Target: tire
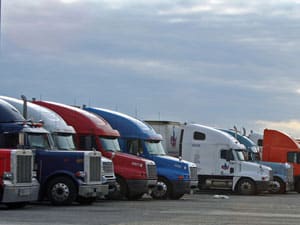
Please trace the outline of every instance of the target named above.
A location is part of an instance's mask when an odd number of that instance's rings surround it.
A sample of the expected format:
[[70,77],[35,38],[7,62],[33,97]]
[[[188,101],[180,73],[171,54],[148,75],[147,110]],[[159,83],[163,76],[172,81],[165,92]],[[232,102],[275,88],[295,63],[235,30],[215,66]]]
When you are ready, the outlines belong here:
[[152,189],[151,195],[153,199],[166,199],[170,197],[171,190],[171,186],[169,182],[165,178],[159,177],[158,178],[156,186]]
[[62,177],[56,177],[49,181],[48,185],[47,186],[47,194],[49,201],[50,199],[51,204],[59,206],[62,205],[70,205],[74,201],[77,199],[77,189],[72,179],[69,178],[64,176],[60,176]]
[[300,193],[300,180],[298,180],[295,185],[295,191],[298,193]]
[[243,178],[238,182],[237,186],[237,190],[239,194],[244,195],[254,195],[256,193],[256,189],[255,184],[251,179],[247,178]]
[[116,186],[115,190],[107,195],[107,198],[113,200],[120,200],[128,197],[128,188],[126,182],[123,178],[119,177],[117,177],[116,180]]
[[276,182],[276,183],[279,187],[280,188],[274,189],[269,190],[269,193],[274,194],[284,194],[286,191],[286,187],[284,182],[278,177],[274,177],[274,182]]

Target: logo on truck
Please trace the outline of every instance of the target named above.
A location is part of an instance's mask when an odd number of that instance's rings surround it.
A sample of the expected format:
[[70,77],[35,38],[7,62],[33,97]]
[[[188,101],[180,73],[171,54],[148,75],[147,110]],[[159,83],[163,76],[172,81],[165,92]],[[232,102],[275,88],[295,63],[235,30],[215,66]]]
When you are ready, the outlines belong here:
[[229,165],[227,165],[226,162],[223,166],[222,164],[221,167],[223,170],[228,170],[229,169]]
[[176,147],[176,144],[177,138],[175,134],[175,128],[173,125],[173,132],[171,137],[170,138],[170,142],[172,146],[172,147]]

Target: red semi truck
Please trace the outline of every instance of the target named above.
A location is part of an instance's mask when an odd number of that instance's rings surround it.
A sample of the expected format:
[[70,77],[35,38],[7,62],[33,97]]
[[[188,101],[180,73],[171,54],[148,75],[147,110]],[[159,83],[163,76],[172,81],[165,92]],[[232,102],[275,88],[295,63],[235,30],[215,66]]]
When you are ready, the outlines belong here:
[[287,134],[283,132],[277,130],[265,129],[264,131],[262,157],[263,161],[277,162],[288,163],[293,165],[294,180],[295,187],[295,191],[300,192],[300,146],[294,138]]
[[148,193],[149,189],[155,186],[157,181],[157,175],[156,166],[153,161],[121,152],[120,147],[118,142],[119,132],[111,127],[108,122],[100,117],[79,108],[58,103],[45,101],[35,101],[34,99],[33,103],[46,107],[54,111],[62,117],[66,121],[68,125],[73,126],[76,132],[75,141],[77,149],[84,150],[96,149],[101,152],[103,156],[107,157],[113,161],[118,189],[114,192],[109,193],[109,197],[113,199],[117,199],[125,197],[128,199],[137,199],[141,198],[143,194]]

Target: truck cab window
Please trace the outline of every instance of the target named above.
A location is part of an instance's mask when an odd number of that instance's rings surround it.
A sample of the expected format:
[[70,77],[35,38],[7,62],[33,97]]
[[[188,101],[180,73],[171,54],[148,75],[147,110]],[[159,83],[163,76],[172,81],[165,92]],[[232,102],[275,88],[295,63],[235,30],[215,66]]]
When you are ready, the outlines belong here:
[[118,139],[117,137],[104,137],[100,136],[99,139],[103,148],[107,151],[118,152],[120,152],[121,151]]
[[147,150],[149,154],[154,155],[166,155],[166,153],[162,145],[160,140],[147,140],[146,142],[145,140],[145,145]]
[[1,134],[0,137],[0,147],[3,148],[17,148],[18,144],[19,144],[18,141],[19,135],[17,133],[13,133],[11,134]]
[[94,148],[96,148],[95,138],[93,136],[89,135],[81,135],[79,138],[79,142],[80,146],[79,148],[86,150],[90,150]]
[[193,140],[205,140],[206,136],[204,133],[200,132],[194,132],[193,138],[195,139]]
[[140,141],[136,139],[132,140],[128,140],[127,143],[127,147],[128,151],[130,154],[139,155],[143,153],[143,149],[141,141]]
[[27,144],[30,148],[37,149],[50,149],[51,147],[50,142],[49,144],[48,134],[40,133],[27,133],[27,139],[28,143]]
[[295,163],[300,164],[300,153],[296,152],[288,152],[287,155],[287,161],[291,163]]
[[74,139],[74,135],[73,135],[69,133],[53,133],[52,136],[54,141],[57,148],[61,150],[75,150]]
[[263,139],[259,139],[257,142],[258,147],[259,146],[263,146]]
[[223,159],[228,160],[226,161],[234,160],[234,156],[232,150],[221,150],[220,154],[220,158]]

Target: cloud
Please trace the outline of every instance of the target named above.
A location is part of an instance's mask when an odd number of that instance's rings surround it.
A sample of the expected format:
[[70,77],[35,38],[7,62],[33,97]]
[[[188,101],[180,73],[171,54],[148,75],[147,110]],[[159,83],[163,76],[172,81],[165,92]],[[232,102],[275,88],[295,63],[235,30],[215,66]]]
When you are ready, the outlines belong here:
[[300,120],[297,120],[293,119],[295,120],[281,121],[268,121],[260,120],[256,121],[256,123],[259,127],[265,129],[263,128],[276,129],[285,132],[291,135],[296,138],[299,138],[300,136]]
[[[2,90],[11,93],[24,89],[27,83],[27,92],[34,91],[34,96],[51,94],[62,100],[78,95],[93,99],[102,99],[99,104],[105,100],[107,104],[119,105],[142,103],[147,106],[147,113],[158,110],[167,117],[171,115],[184,120],[196,120],[200,118],[202,122],[214,124],[243,124],[250,121],[276,121],[282,119],[296,118],[300,108],[294,103],[298,101],[300,90],[300,84],[298,56],[300,49],[299,31],[298,27],[300,2],[284,0],[249,1],[193,0],[188,1],[176,0],[92,0],[41,0],[15,1],[5,1],[3,17],[4,21],[2,45],[5,54],[0,59],[1,75],[4,81]],[[59,96],[59,92],[53,91],[54,87],[59,90],[67,87],[72,87],[68,95]],[[25,73],[27,79],[22,81]]]

